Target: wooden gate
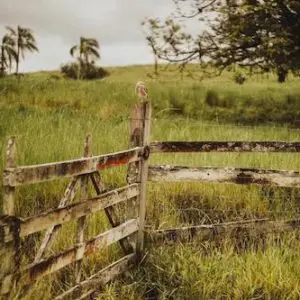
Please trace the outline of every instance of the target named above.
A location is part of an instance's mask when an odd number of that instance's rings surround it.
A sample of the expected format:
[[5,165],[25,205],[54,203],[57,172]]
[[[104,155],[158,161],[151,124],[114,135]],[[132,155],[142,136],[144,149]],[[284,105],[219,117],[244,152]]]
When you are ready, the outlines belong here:
[[[46,164],[27,166],[18,166],[16,160],[16,142],[14,137],[10,138],[6,150],[6,164],[3,179],[4,188],[3,207],[3,214],[0,220],[1,274],[0,272],[1,294],[8,297],[14,287],[27,287],[32,283],[69,265],[75,263],[75,285],[61,295],[57,295],[56,299],[83,297],[89,295],[133,265],[140,256],[143,249],[143,239],[145,212],[145,199],[147,175],[147,159],[149,155],[149,144],[151,107],[147,104],[135,105],[134,114],[138,117],[133,117],[131,143],[132,149],[104,155],[92,156],[91,137],[87,136],[85,141],[83,158]],[[54,180],[63,178],[71,178],[58,207],[49,211],[24,219],[15,215],[15,189],[20,186]],[[82,281],[81,270],[81,263],[82,259],[118,241],[124,253],[124,257],[86,279]],[[75,244],[70,248],[62,252],[45,257],[45,253],[50,249],[51,245],[62,225],[73,220],[77,220],[77,228]],[[128,164],[128,185],[114,190],[104,192],[99,172],[104,169]],[[23,237],[46,230],[40,247],[35,256],[34,261],[25,267],[21,267],[21,242]],[[84,230],[87,221],[86,216],[104,210],[112,229],[99,234],[91,239],[85,239]],[[117,203],[131,200],[131,206],[130,218],[122,223],[114,207]],[[88,184],[90,183],[98,196],[88,199]],[[72,203],[75,196],[80,191],[80,202]]]

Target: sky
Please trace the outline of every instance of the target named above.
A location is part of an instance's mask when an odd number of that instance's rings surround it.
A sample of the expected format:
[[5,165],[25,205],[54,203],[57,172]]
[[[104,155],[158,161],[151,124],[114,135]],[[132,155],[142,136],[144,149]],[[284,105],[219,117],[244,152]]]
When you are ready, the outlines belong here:
[[49,0],[0,0],[0,37],[5,33],[5,26],[15,27],[19,25],[30,28],[34,31],[39,49],[39,53],[27,53],[25,61],[21,61],[20,72],[43,70],[56,70],[63,63],[73,61],[68,51],[72,46],[78,43],[80,36],[96,38],[100,42],[101,66],[111,66],[152,63],[153,59],[142,32],[141,21],[146,17],[166,17],[174,10],[173,0]]

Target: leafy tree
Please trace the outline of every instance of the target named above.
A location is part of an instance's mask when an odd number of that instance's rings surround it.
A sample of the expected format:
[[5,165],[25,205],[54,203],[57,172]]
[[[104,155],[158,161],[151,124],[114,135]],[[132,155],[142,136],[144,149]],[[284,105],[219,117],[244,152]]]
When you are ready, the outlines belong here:
[[[171,17],[164,21],[149,18],[145,23],[151,38],[155,40],[156,51],[160,59],[176,63],[184,64],[197,60],[204,65],[212,65],[218,68],[208,68],[210,75],[216,70],[218,74],[227,67],[236,65],[264,72],[273,71],[277,73],[279,82],[284,82],[289,71],[299,74],[300,66],[300,2],[296,0],[225,0],[221,1],[215,0],[173,0],[176,6],[176,10]],[[199,24],[199,33],[192,34],[183,26],[193,21],[193,28]]]
[[0,61],[0,76],[4,76],[7,67],[11,68],[12,62],[12,61],[17,59],[17,54],[15,50],[15,42],[13,38],[7,34],[5,34],[2,39],[0,47],[1,54]]
[[19,72],[20,56],[21,58],[21,55],[24,60],[26,50],[27,51],[32,52],[37,52],[39,51],[37,47],[35,38],[31,29],[22,27],[18,25],[16,30],[11,27],[7,27],[8,31],[10,32],[10,36],[14,39],[16,46],[16,68],[16,74],[20,73]]
[[[82,68],[90,66],[93,61],[100,58],[99,48],[99,44],[97,40],[92,38],[80,37],[80,41],[79,45],[74,45],[70,50],[70,52],[71,56],[76,57],[78,61],[79,65],[78,72],[78,79],[80,78],[81,70]],[[89,60],[91,59],[92,61]]]

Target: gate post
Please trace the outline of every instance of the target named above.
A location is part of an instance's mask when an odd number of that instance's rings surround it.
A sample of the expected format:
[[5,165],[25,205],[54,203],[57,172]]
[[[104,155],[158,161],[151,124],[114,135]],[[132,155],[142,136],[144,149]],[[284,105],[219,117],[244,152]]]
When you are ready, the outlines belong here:
[[150,147],[149,149],[150,141],[151,120],[151,116],[152,110],[150,102],[141,103],[142,107],[143,134],[142,143],[143,148],[144,146],[144,151],[143,156],[141,160],[139,174],[140,174],[139,178],[140,184],[139,207],[139,228],[137,240],[137,253],[140,257],[144,249],[144,233],[146,210],[146,192],[148,176],[148,160],[150,153]]
[[[2,245],[3,249],[0,249],[0,260],[1,262],[0,279],[2,282],[0,294],[8,294],[10,291],[14,282],[13,274],[18,270],[20,262],[19,255],[20,240],[19,239],[19,225],[18,221],[15,217],[15,187],[10,186],[10,182],[4,182],[3,193],[3,222],[9,225],[9,229],[13,234],[13,241],[6,244]],[[5,157],[5,161],[4,178],[6,172],[10,172],[10,169],[16,168],[16,148],[15,137],[9,137],[8,143],[6,149]],[[12,274],[12,276],[5,276],[9,274]]]
[[148,147],[150,143],[151,114],[151,103],[147,101],[148,102],[143,102],[134,106],[132,113],[131,124],[130,147],[144,147],[144,152],[140,162],[134,163],[129,164],[127,178],[127,182],[130,184],[135,182],[139,183],[140,188],[140,192],[137,198],[138,202],[138,207],[133,207],[132,210],[137,211],[137,215],[139,222],[139,228],[136,239],[136,251],[139,256],[142,254],[144,247],[144,229],[146,210],[146,189],[148,174],[148,165],[149,149]]

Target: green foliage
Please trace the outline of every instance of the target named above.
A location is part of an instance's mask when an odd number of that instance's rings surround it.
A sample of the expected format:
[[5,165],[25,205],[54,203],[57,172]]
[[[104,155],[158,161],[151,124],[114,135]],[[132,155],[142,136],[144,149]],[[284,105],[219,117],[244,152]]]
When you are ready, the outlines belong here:
[[18,25],[16,29],[12,29],[14,28],[8,26],[7,29],[9,32],[10,37],[13,39],[16,47],[16,54],[15,58],[16,68],[16,74],[20,73],[19,72],[19,64],[22,57],[24,60],[25,53],[26,51],[33,52],[37,52],[39,51],[36,43],[36,40],[32,31],[30,28],[25,28]]
[[[211,0],[174,0],[176,8],[172,16],[164,21],[159,19],[147,19],[143,24],[146,29],[146,37],[153,52],[162,60],[173,63],[178,63],[185,67],[190,61],[198,61],[202,66],[208,62],[217,68],[203,72],[203,76],[213,76],[223,71],[228,67],[236,65],[243,67],[255,68],[261,72],[275,71],[279,82],[285,82],[289,72],[299,75],[300,65],[300,40],[299,36],[300,26],[300,6],[298,1],[290,0],[272,0],[266,1],[252,0],[241,1],[233,0],[227,1]],[[194,28],[198,21],[199,29],[196,34],[190,34],[188,28]]]
[[236,83],[241,85],[244,84],[247,79],[245,75],[240,72],[237,72],[235,73],[233,78]]
[[205,103],[210,106],[218,106],[218,105],[220,101],[218,94],[218,93],[213,90],[208,90],[207,93],[205,100]]
[[86,64],[81,64],[81,68],[79,68],[79,63],[74,62],[72,63],[65,64],[61,66],[61,71],[67,78],[76,79],[78,78],[78,73],[80,74],[80,78],[83,79],[89,80],[96,79],[101,79],[109,75],[108,71],[100,67],[95,66],[95,65],[90,63]]
[[99,48],[99,44],[97,40],[92,38],[80,37],[80,41],[79,45],[75,45],[71,47],[70,52],[71,56],[76,57],[78,62],[77,64],[67,65],[61,69],[65,69],[64,73],[68,75],[69,77],[74,78],[72,73],[74,69],[77,69],[77,79],[91,79],[100,78],[105,76],[103,69],[94,66],[94,60],[100,59]]

